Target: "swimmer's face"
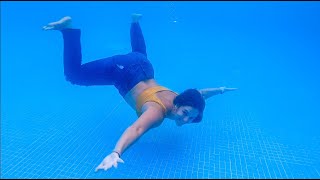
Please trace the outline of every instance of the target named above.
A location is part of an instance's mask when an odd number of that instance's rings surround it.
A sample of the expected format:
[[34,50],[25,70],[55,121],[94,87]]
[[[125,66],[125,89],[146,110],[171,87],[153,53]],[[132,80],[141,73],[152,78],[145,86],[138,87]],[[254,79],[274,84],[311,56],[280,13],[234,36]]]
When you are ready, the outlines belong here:
[[181,126],[185,124],[190,123],[198,116],[199,112],[198,110],[190,106],[181,106],[179,107],[175,106],[173,110],[174,119],[176,123],[177,126]]

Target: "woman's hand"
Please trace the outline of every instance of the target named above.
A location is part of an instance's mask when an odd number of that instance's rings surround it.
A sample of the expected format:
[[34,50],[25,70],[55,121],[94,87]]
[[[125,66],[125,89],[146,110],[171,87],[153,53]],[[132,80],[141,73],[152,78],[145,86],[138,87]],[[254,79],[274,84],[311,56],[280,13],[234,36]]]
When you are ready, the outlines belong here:
[[221,94],[228,91],[233,91],[239,89],[237,88],[232,88],[220,87],[221,91]]
[[120,158],[118,154],[114,152],[112,152],[112,153],[105,157],[101,163],[95,170],[96,173],[99,169],[102,169],[106,171],[107,170],[113,166],[116,168],[117,168],[118,162],[124,163],[124,161]]

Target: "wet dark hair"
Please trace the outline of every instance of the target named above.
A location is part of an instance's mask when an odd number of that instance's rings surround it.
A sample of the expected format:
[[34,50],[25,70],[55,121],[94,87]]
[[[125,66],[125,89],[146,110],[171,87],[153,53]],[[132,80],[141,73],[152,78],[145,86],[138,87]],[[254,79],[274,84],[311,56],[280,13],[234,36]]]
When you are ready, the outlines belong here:
[[173,102],[173,104],[179,106],[177,107],[184,106],[190,106],[198,110],[199,111],[199,115],[191,122],[193,123],[197,123],[201,121],[202,119],[203,113],[205,106],[205,101],[201,94],[198,90],[194,89],[188,89],[186,90],[177,96],[176,97]]

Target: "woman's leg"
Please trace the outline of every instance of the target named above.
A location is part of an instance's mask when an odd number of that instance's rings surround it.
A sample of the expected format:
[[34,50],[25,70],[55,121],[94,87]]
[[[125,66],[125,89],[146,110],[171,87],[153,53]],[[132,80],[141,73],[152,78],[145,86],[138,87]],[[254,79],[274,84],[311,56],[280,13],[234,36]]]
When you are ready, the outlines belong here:
[[98,85],[113,85],[115,81],[116,76],[114,73],[115,64],[114,66],[114,57],[106,58],[94,61],[82,65],[82,59],[80,38],[81,32],[79,29],[72,29],[72,19],[70,16],[66,16],[57,21],[52,22],[43,27],[43,30],[57,30],[61,31],[63,36],[64,42],[64,73],[67,80],[74,84],[87,86]]
[[74,29],[68,28],[70,29],[62,29],[61,31],[63,36],[64,42],[64,73],[67,80],[74,84],[87,86],[98,85],[113,85],[115,80],[114,68],[115,68],[113,57],[106,58],[98,60],[93,61],[85,64],[81,64],[82,60],[81,47],[80,39],[81,31],[78,29]]
[[132,17],[132,21],[130,31],[131,40],[132,52],[138,52],[143,54],[146,56],[147,56],[146,49],[146,47],[144,39],[141,28],[138,21],[140,20],[141,16],[140,14],[133,14]]

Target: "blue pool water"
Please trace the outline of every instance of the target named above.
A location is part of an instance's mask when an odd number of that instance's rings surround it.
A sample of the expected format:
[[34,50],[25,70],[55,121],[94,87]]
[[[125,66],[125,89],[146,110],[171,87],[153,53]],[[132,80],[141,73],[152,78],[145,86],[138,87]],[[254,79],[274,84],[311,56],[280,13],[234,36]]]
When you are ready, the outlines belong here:
[[[320,135],[319,131],[320,53],[320,23],[320,2],[315,2],[1,2],[1,178],[320,178]],[[64,79],[62,58],[63,48],[61,33],[54,31],[41,31],[42,26],[68,15],[73,17],[74,26],[83,30],[81,35],[83,63],[112,55],[128,53],[131,49],[129,32],[131,12],[143,13],[141,24],[147,46],[148,56],[155,69],[155,77],[159,83],[178,92],[182,92],[185,88],[202,88],[226,86],[239,88],[238,90],[207,99],[203,121],[201,123],[177,127],[173,121],[167,120],[159,127],[148,132],[123,154],[122,158],[125,163],[106,171],[93,172],[96,167],[111,151],[123,131],[137,119],[136,114],[123,100],[114,87],[110,86],[80,87],[71,84]]]

